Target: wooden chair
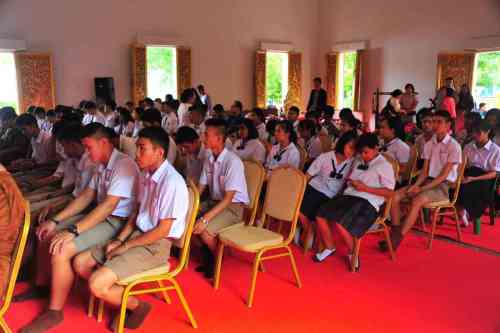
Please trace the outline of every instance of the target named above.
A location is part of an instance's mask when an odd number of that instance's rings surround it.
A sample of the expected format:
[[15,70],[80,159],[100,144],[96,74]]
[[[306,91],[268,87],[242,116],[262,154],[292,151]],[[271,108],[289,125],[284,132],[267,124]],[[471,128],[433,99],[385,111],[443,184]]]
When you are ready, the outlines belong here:
[[[306,179],[302,172],[294,168],[280,168],[272,172],[268,180],[266,194],[261,217],[261,221],[271,218],[290,223],[290,230],[286,238],[281,234],[262,226],[241,226],[229,229],[219,234],[219,243],[214,283],[214,288],[218,289],[220,284],[221,266],[225,245],[243,252],[255,254],[250,288],[247,303],[248,307],[252,307],[258,271],[264,261],[284,257],[289,257],[297,285],[300,289],[301,284],[294,257],[289,245],[292,241],[295,233],[300,208],[306,184]],[[269,251],[274,251],[272,255],[263,256]]]
[[[495,225],[496,213],[496,199],[499,188],[500,180],[500,173],[497,172],[497,175],[492,185],[490,196],[488,200],[489,223],[491,226]],[[477,218],[474,222],[474,234],[478,235],[480,234],[481,226],[481,218]]]
[[0,309],[0,327],[4,333],[10,333],[11,331],[4,318],[4,316],[8,309],[10,305],[12,298],[16,281],[21,264],[23,255],[25,249],[30,227],[30,211],[29,202],[25,200],[25,209],[24,222],[21,230],[18,236],[18,242],[14,252],[13,259],[15,260],[11,264],[11,268],[9,280],[5,294],[3,302]]
[[[365,235],[370,234],[384,234],[385,239],[387,243],[391,259],[395,261],[395,255],[389,233],[389,228],[386,222],[390,216],[390,212],[391,208],[392,198],[386,199],[385,203],[381,208],[379,217],[375,221],[373,226],[367,231]],[[361,241],[364,236],[360,238],[354,237],[354,245],[353,254],[350,265],[351,267],[351,271],[354,272],[355,270],[355,264],[358,260],[359,256]],[[382,154],[391,164],[393,168],[394,174],[396,180],[399,173],[399,166],[398,162],[387,154],[383,153]]]
[[405,181],[409,184],[411,184],[413,179],[419,174],[420,170],[418,170],[418,166],[417,164],[419,156],[418,151],[416,145],[412,145],[410,151],[410,158],[408,162],[408,167],[403,175],[402,175],[401,179],[404,183]]
[[[189,252],[193,229],[199,206],[199,193],[195,185],[190,180],[188,185],[189,195],[189,208],[186,220],[186,229],[182,238],[174,242],[174,246],[182,248],[178,264],[174,270],[170,271],[170,266],[168,262],[164,265],[129,277],[117,283],[125,288],[120,309],[120,317],[117,331],[120,333],[124,332],[124,327],[127,301],[129,296],[156,293],[161,292],[166,302],[170,305],[171,301],[166,291],[175,290],[188,317],[193,328],[197,328],[197,324],[176,278],[184,269],[187,264],[188,252]],[[93,317],[95,297],[91,295],[88,311],[88,316]],[[98,322],[102,321],[103,309],[103,301],[99,299],[98,318]],[[143,284],[155,282],[159,287],[148,287]],[[169,282],[168,286],[164,286],[164,282]],[[137,286],[141,288],[134,288]]]
[[[441,201],[427,203],[423,208],[426,208],[432,211],[431,225],[431,232],[429,235],[428,250],[432,249],[432,244],[438,220],[438,217],[445,216],[454,216],[456,224],[457,240],[461,242],[462,241],[460,225],[460,219],[459,219],[456,207],[456,202],[458,197],[461,184],[463,177],[467,159],[465,154],[462,154],[462,161],[458,167],[457,174],[457,179],[451,186],[453,190],[452,198]],[[420,216],[421,220],[423,217],[423,213],[421,210]]]
[[259,162],[252,160],[246,160],[242,162],[244,163],[245,175],[247,186],[247,190],[250,201],[248,206],[246,220],[246,224],[253,225],[255,220],[259,203],[259,199],[263,184],[266,177],[266,171],[263,166]]

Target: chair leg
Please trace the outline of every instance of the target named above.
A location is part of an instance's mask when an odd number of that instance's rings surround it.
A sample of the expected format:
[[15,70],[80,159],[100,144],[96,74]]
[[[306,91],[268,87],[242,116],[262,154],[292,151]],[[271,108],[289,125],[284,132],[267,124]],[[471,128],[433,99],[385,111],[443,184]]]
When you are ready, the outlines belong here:
[[289,254],[292,270],[294,274],[296,281],[297,287],[300,288],[302,286],[300,278],[296,264],[293,254],[290,248],[290,247],[287,246],[287,250]]
[[265,269],[263,261],[261,261],[259,265],[259,268],[260,272],[265,272]]
[[355,264],[358,260],[359,255],[360,247],[361,240],[359,238],[355,238],[353,239],[354,243],[353,254],[351,258],[350,267],[351,272],[355,272]]
[[494,199],[493,201],[489,207],[490,225],[495,225],[496,211],[496,207]]
[[97,320],[98,323],[102,322],[103,315],[104,309],[104,301],[101,299],[99,299],[98,309]]
[[421,209],[419,215],[419,219],[421,224],[422,230],[423,232],[427,232],[426,223],[425,218],[426,220],[426,215],[424,209]]
[[454,206],[453,209],[455,218],[457,234],[457,238],[460,243],[462,240],[461,230],[459,217],[458,216],[457,210]]
[[255,289],[258,270],[261,258],[262,252],[259,252],[254,259],[252,274],[251,279],[251,283],[248,298],[247,305],[248,307],[252,307]]
[[[164,299],[167,304],[171,304],[171,300],[169,296],[168,295],[167,291],[164,290],[161,292]],[[157,281],[157,282],[160,288],[164,288],[164,285],[162,281],[160,280]]]
[[124,291],[122,298],[122,301],[120,306],[120,310],[119,315],[120,313],[118,325],[115,332],[118,333],[123,333],[124,329],[126,314],[128,300],[130,289],[128,286]]
[[186,313],[193,328],[197,328],[198,326],[196,321],[192,313],[183,293],[182,290],[179,285],[175,279],[172,278],[168,280],[172,283],[172,284],[175,289],[180,300],[184,310]]
[[431,250],[432,248],[432,244],[436,228],[438,215],[439,209],[435,209],[431,219],[431,232],[429,236],[428,249]]
[[220,283],[220,277],[222,261],[224,249],[224,245],[223,242],[219,241],[218,251],[216,264],[214,282],[214,289],[218,290]]
[[393,248],[392,243],[390,236],[388,227],[386,226],[384,226],[384,233],[387,245],[388,245],[388,247],[391,259],[392,260],[394,261],[395,259],[395,253]]
[[95,302],[95,296],[92,294],[90,294],[90,296],[88,308],[88,317],[91,318],[93,317]]
[[0,327],[3,333],[10,333],[12,332],[6,322],[4,318],[2,316],[0,319]]

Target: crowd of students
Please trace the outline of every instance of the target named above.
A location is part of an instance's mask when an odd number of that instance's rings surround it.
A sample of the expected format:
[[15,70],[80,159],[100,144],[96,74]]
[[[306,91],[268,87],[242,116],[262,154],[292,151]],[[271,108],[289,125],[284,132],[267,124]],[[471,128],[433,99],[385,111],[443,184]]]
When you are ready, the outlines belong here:
[[[312,260],[322,262],[337,251],[332,236],[334,225],[348,248],[351,263],[354,239],[362,237],[373,225],[387,199],[392,198],[390,242],[396,251],[417,220],[421,208],[430,202],[448,200],[450,187],[458,178],[458,167],[466,157],[467,165],[458,202],[465,227],[485,211],[485,189],[490,189],[500,169],[500,149],[495,142],[500,116],[500,110],[492,110],[485,121],[466,114],[465,133],[453,133],[452,116],[447,110],[422,109],[418,113],[417,137],[409,137],[404,130],[404,123],[412,120],[408,114],[400,114],[390,100],[373,133],[367,130],[349,109],[342,109],[334,120],[335,110],[329,105],[318,107],[318,98],[311,104],[316,106],[302,116],[298,107],[291,107],[285,116],[257,108],[245,112],[241,102],[235,101],[227,112],[221,104],[213,105],[203,86],[183,91],[179,102],[168,95],[164,101],[146,98],[136,106],[131,103],[119,108],[113,101],[97,104],[92,101],[82,101],[78,108],[59,106],[47,113],[42,107],[31,107],[19,117],[12,108],[6,107],[0,110],[0,160],[14,178],[31,206],[34,233],[25,256],[25,267],[35,267],[32,288],[15,296],[14,302],[49,297],[48,308],[20,332],[43,332],[63,322],[63,308],[76,276],[86,279],[93,294],[113,305],[119,306],[123,289],[117,282],[127,277],[165,264],[168,260],[173,242],[183,236],[188,208],[187,179],[191,180],[204,195],[194,230],[200,242],[201,264],[195,269],[209,279],[213,278],[217,236],[222,230],[243,221],[245,208],[249,201],[243,159],[259,161],[269,173],[278,168],[295,168],[304,170],[308,182],[299,214],[302,235],[316,235],[318,245]],[[152,308],[149,303],[130,296],[126,328],[138,328]],[[410,168],[422,170],[415,179],[408,178]],[[412,144],[418,156],[414,166],[411,158]],[[310,241],[297,232],[297,243]],[[394,175],[393,160],[399,165],[400,174]],[[405,107],[414,108],[416,103],[404,100]],[[386,252],[388,244],[380,241],[380,249]],[[408,206],[408,213],[402,217],[403,205]],[[359,258],[354,265],[357,271],[361,267]]]

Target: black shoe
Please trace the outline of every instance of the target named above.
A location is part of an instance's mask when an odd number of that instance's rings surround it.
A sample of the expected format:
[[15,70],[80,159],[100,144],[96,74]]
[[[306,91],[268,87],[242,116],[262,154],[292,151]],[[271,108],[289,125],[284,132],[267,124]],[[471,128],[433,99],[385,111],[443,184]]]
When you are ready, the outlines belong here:
[[387,252],[388,250],[388,245],[386,241],[384,240],[378,242],[378,246],[381,252]]
[[213,266],[206,267],[206,269],[204,273],[204,277],[207,279],[213,279],[214,277],[214,266],[212,265]]
[[207,268],[208,267],[203,264],[200,265],[195,268],[195,270],[196,272],[205,273],[207,269]]

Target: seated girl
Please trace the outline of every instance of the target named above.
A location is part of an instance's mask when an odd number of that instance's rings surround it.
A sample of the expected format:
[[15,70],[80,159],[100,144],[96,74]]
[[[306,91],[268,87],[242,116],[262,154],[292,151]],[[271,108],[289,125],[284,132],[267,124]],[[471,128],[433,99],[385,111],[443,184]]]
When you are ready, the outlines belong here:
[[[342,191],[345,185],[346,180],[351,170],[352,162],[352,158],[355,152],[356,133],[352,131],[345,134],[340,137],[334,151],[321,154],[311,165],[308,169],[306,175],[308,183],[304,195],[300,211],[299,219],[302,225],[304,231],[303,235],[312,234],[307,232],[310,226],[310,222],[315,220],[318,209],[330,199]],[[309,238],[304,242],[309,243]]]
[[242,122],[239,128],[239,135],[240,139],[237,140],[233,146],[234,148],[234,152],[242,159],[251,159],[262,163],[263,164],[265,163],[266,155],[266,150],[259,138],[259,134],[254,123],[251,119],[245,118]]
[[385,118],[380,121],[379,135],[383,141],[383,145],[380,149],[381,152],[385,152],[399,163],[399,175],[403,175],[407,172],[407,168],[412,168],[408,164],[410,157],[410,147],[402,139],[404,136],[403,124],[401,118],[399,116],[395,117]]
[[317,126],[312,120],[306,119],[299,122],[298,129],[301,144],[305,149],[307,153],[307,158],[306,165],[310,165],[310,163],[322,153],[322,147],[321,142],[317,133]]
[[[351,262],[354,238],[361,238],[377,219],[381,207],[387,198],[392,196],[395,185],[395,178],[392,165],[378,150],[378,137],[374,134],[368,133],[360,136],[356,145],[356,149],[361,158],[354,162],[353,170],[348,179],[348,187],[342,194],[333,198],[319,208],[316,218],[318,235],[326,248],[314,256],[313,260],[319,262],[324,260],[336,251],[328,223],[335,223],[349,250],[348,263]],[[359,259],[354,265],[355,269],[359,271],[360,263]]]
[[467,167],[465,171],[457,202],[462,211],[461,215],[465,226],[468,226],[470,220],[474,220],[480,218],[489,202],[494,180],[498,172],[500,172],[500,147],[489,139],[492,128],[485,119],[476,124],[472,129],[473,141],[464,147],[464,153],[467,158]]
[[279,121],[276,125],[274,133],[274,137],[277,143],[273,145],[266,161],[265,167],[269,172],[279,167],[290,167],[299,168],[300,162],[300,154],[295,144],[297,139],[297,135],[293,129],[293,125],[288,121]]

